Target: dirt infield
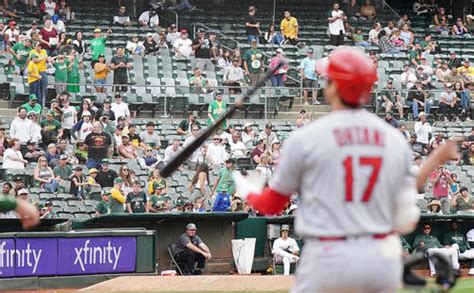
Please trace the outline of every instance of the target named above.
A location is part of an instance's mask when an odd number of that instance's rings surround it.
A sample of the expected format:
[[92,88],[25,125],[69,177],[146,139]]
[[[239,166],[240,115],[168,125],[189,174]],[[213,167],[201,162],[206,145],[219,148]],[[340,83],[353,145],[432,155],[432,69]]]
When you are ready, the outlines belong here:
[[131,292],[138,291],[157,291],[161,292],[170,291],[178,291],[182,292],[189,291],[216,291],[220,292],[239,291],[288,291],[293,283],[293,276],[255,276],[251,275],[245,276],[234,276],[214,275],[212,276],[198,276],[172,277],[150,276],[139,276],[121,277],[110,280],[82,289],[81,292],[103,291],[127,291]]

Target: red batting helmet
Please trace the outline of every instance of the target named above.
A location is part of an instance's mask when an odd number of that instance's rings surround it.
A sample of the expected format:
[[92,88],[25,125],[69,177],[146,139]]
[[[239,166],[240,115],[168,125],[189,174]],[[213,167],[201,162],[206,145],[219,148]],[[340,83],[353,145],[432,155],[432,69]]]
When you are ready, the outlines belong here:
[[335,50],[331,53],[329,57],[317,64],[317,69],[319,73],[323,75],[336,84],[341,100],[346,104],[356,107],[366,104],[370,98],[370,92],[377,78],[376,70],[371,59],[370,59],[363,53],[356,49],[348,47],[343,47]]

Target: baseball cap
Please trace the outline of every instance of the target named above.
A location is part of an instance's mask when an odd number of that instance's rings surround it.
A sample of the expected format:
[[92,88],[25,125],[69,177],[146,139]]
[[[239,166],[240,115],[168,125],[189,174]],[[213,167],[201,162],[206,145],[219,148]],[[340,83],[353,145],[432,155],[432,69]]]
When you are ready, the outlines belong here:
[[391,83],[389,84],[393,83],[393,79],[391,78],[390,77],[387,81],[387,83]]
[[88,116],[92,116],[90,112],[89,111],[85,111],[83,112],[81,117]]
[[285,224],[284,223],[281,227],[280,231],[289,231],[290,230],[289,225]]
[[9,22],[8,25],[9,26],[15,26],[17,24],[16,21],[13,20]]
[[14,180],[15,182],[20,181],[22,181],[23,183],[23,179],[21,177],[17,176]]
[[36,94],[30,94],[29,96],[29,100],[35,100],[36,102],[37,98]]
[[52,111],[49,111],[45,114],[49,116],[54,116],[55,114],[55,112],[51,110]]
[[252,123],[251,122],[247,122],[244,124],[244,128],[252,126]]
[[307,54],[313,54],[314,52],[314,50],[313,49],[309,49],[307,52]]
[[52,206],[52,202],[48,201],[46,201],[44,205],[47,206]]
[[411,134],[411,138],[417,138],[417,134],[416,133],[412,133],[414,134]]
[[111,102],[110,98],[106,98],[104,101],[104,103],[111,103]]
[[148,33],[147,32],[146,37],[151,37],[154,35],[152,33]]
[[426,113],[425,112],[421,112],[420,111],[419,116],[425,116],[426,118]]
[[178,198],[176,201],[176,206],[184,206],[185,202],[182,198]]
[[98,173],[98,170],[96,168],[92,168],[89,170],[89,174]]
[[32,25],[38,25],[38,21],[36,20],[35,19],[32,23]]
[[197,111],[192,111],[191,115],[192,113],[192,116],[197,117],[199,116]]
[[94,33],[101,33],[101,29],[99,28],[95,28],[94,31]]
[[183,29],[179,32],[182,34],[186,34],[189,32],[185,29]]
[[457,53],[453,50],[450,50],[449,53],[451,54],[455,54]]
[[101,194],[103,196],[110,196],[111,194],[112,193],[108,190],[103,190]]
[[18,191],[18,195],[26,194],[30,194],[29,193],[28,189],[24,188],[22,189],[21,189]]
[[105,58],[105,55],[104,54],[100,54],[99,53],[98,58],[102,58],[100,57]]
[[249,6],[248,10],[249,12],[252,11],[257,11],[256,7],[252,5],[253,6]]
[[171,28],[176,28],[176,25],[175,24],[171,24],[170,27]]
[[452,86],[452,84],[448,82],[447,84],[446,82],[446,87],[449,88],[453,87]]
[[104,164],[109,164],[109,160],[106,158],[104,159],[103,159],[101,163]]
[[195,224],[193,223],[189,223],[186,225],[186,229],[189,230],[197,230],[197,228]]
[[153,185],[153,189],[164,189],[164,185],[161,184],[157,182],[154,182]]
[[267,123],[265,126],[265,128],[270,129],[274,128],[272,127],[274,126],[270,123]]
[[283,50],[280,48],[279,48],[275,51],[278,53],[283,53]]
[[67,160],[68,158],[68,156],[63,154],[63,155],[60,156],[60,160]]
[[76,166],[74,170],[77,171],[81,171],[84,169],[80,166]]
[[470,62],[469,58],[465,58],[464,61],[465,62]]
[[123,183],[123,179],[119,177],[118,177],[114,179],[114,184]]
[[198,33],[201,33],[206,31],[202,28],[199,28],[198,31]]
[[215,96],[218,96],[219,94],[219,96],[224,94],[224,90],[222,89],[217,89],[215,92]]

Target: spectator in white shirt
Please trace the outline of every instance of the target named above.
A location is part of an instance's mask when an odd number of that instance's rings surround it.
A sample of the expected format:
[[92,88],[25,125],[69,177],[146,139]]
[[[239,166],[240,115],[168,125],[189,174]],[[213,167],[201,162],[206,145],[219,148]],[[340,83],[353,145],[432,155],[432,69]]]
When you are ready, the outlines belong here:
[[72,134],[71,130],[76,123],[77,121],[77,112],[75,107],[70,105],[69,101],[69,97],[68,97],[62,101],[63,107],[62,109],[63,113],[61,117],[62,121],[61,120],[61,125],[64,130],[63,131],[63,138],[68,139],[70,140]]
[[127,15],[126,6],[122,5],[119,7],[118,14],[113,17],[113,24],[116,24],[125,26],[129,26],[132,24],[130,20],[130,17]]
[[238,59],[233,59],[232,64],[232,65],[227,68],[224,73],[223,80],[224,78],[224,85],[229,86],[229,92],[230,94],[234,94],[241,93],[240,83],[244,80],[244,72],[242,68],[237,64],[239,64],[239,60]]
[[269,146],[273,145],[273,143],[278,141],[278,139],[275,132],[272,131],[273,127],[274,126],[270,123],[269,123],[265,125],[265,130],[259,134],[258,139],[259,140],[264,140],[266,145]]
[[10,148],[6,149],[3,156],[3,164],[2,168],[5,169],[13,169],[24,170],[25,166],[28,162],[24,159],[20,150],[20,145],[18,139],[12,139],[10,143]]
[[212,143],[208,144],[207,153],[207,158],[208,158],[210,162],[212,167],[217,169],[223,166],[224,162],[228,159],[228,155],[225,149],[224,145],[221,144],[221,139],[218,135],[214,135]]
[[247,150],[245,146],[241,140],[240,142],[240,135],[238,132],[234,132],[232,135],[232,139],[228,142],[230,146],[231,153],[231,157],[236,158],[241,157],[245,157],[247,153]]
[[34,33],[39,33],[38,24],[37,20],[34,20],[32,23],[32,25],[30,29],[25,32],[25,34],[27,38],[27,39],[31,39],[31,34]]
[[153,149],[157,150],[160,149],[161,145],[161,141],[158,135],[154,130],[155,124],[153,121],[149,121],[146,125],[146,131],[140,133],[140,138],[142,143]]
[[34,132],[34,126],[31,120],[27,119],[27,110],[21,106],[18,111],[18,117],[13,120],[10,127],[10,139],[18,139],[22,149],[26,150],[26,143],[31,140],[33,140]]
[[[200,151],[198,148],[197,150],[192,153],[188,158],[187,163],[189,169],[194,170],[197,168],[198,164],[198,159]],[[192,127],[191,135],[188,136],[185,140],[183,144],[183,147],[185,147],[193,142],[197,137],[200,130],[200,128],[197,124]]]
[[115,97],[115,102],[111,104],[111,109],[114,113],[115,117],[119,118],[120,117],[125,117],[127,122],[129,120],[131,115],[130,112],[128,105],[128,104],[122,101],[122,97],[120,94],[116,94]]
[[80,127],[77,131],[77,138],[83,141],[84,141],[88,134],[92,132],[93,126],[91,120],[92,122],[92,116],[90,112],[88,111],[84,111],[82,114],[81,121],[79,121],[80,125]]
[[342,10],[341,11],[338,3],[333,4],[333,9],[330,13],[329,18],[328,16],[330,39],[330,44],[334,46],[339,46],[344,44],[344,39],[345,33],[344,22],[347,18]]
[[188,38],[188,34],[187,30],[183,29],[180,32],[180,38],[176,39],[176,40],[173,45],[173,48],[176,54],[176,56],[189,57],[191,56],[193,51],[192,48],[192,41]]
[[428,145],[429,141],[429,136],[431,132],[432,134],[432,128],[430,124],[427,120],[426,114],[423,112],[419,112],[419,117],[420,121],[415,122],[414,127],[415,134],[417,135],[417,142],[420,143],[425,147]]
[[375,23],[373,28],[369,31],[368,40],[372,45],[378,46],[379,44],[378,34],[382,28],[380,23],[376,22],[378,23]]
[[139,17],[138,21],[140,25],[144,27],[157,28],[159,25],[159,17],[156,10],[152,8],[151,9],[143,12]]
[[407,89],[411,89],[414,86],[417,79],[416,75],[410,71],[410,66],[407,64],[405,64],[403,68],[403,72],[401,74],[400,79],[402,86],[403,86]]
[[165,150],[164,158],[163,160],[166,165],[171,159],[175,157],[177,153],[181,151],[182,147],[180,145],[180,141],[176,139],[174,140],[173,140],[172,144],[168,146]]
[[421,64],[418,66],[423,68],[423,73],[428,75],[431,76],[434,74],[434,71],[432,67],[428,62],[425,56],[423,54],[421,57]]
[[171,46],[173,46],[176,40],[180,38],[180,34],[177,31],[176,25],[175,24],[171,24],[169,28],[168,27],[168,32],[166,36],[166,42]]

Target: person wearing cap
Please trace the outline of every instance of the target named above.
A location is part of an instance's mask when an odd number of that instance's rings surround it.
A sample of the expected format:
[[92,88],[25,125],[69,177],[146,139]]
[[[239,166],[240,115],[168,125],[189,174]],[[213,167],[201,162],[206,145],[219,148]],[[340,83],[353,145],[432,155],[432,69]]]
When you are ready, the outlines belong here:
[[[124,54],[124,47],[118,47],[115,56],[111,58],[110,64],[110,68],[115,73],[113,74],[114,92],[118,93],[123,92],[127,92],[128,76],[128,71],[133,67],[132,63],[132,59],[128,57]],[[116,112],[116,116],[118,116]]]
[[53,210],[53,206],[52,202],[48,201],[46,201],[43,206],[42,202],[38,204],[40,219],[53,219],[58,218],[58,217],[57,213]]
[[26,70],[28,58],[29,54],[32,49],[32,46],[31,41],[23,37],[14,45],[8,50],[13,56],[15,64],[15,73],[23,76]]
[[112,111],[111,106],[111,99],[108,97],[106,97],[103,102],[103,105],[101,109],[97,110],[97,111],[95,114],[95,120],[98,120],[103,121],[105,116],[107,121],[115,121],[116,119],[115,113]]
[[42,141],[44,145],[47,145],[51,143],[56,143],[58,139],[59,138],[63,136],[63,129],[60,122],[54,118],[55,113],[52,111],[48,111],[46,114],[46,118],[41,121],[40,123],[41,129]]
[[463,61],[463,66],[462,66],[457,69],[462,78],[465,83],[474,82],[474,67],[470,65],[470,62],[469,58],[465,58]]
[[161,140],[159,136],[155,131],[155,123],[152,121],[150,121],[146,123],[146,127],[145,131],[141,132],[139,135],[141,142],[144,146],[155,150],[159,150],[161,146]]
[[83,110],[81,119],[74,125],[73,129],[75,133],[74,137],[83,142],[89,133],[91,133],[93,128],[92,120],[92,116],[90,112],[88,111],[84,111]]
[[166,37],[166,41],[171,49],[175,42],[175,41],[180,38],[180,35],[178,31],[177,33],[177,28],[175,24],[172,24],[168,27]]
[[28,98],[28,102],[20,106],[26,109],[28,113],[33,112],[37,114],[41,114],[42,110],[42,106],[38,103],[37,102],[37,96],[34,94],[30,94]]
[[453,213],[457,213],[459,211],[469,211],[474,212],[474,198],[471,196],[469,191],[467,187],[461,187],[460,189],[460,193],[452,197],[451,201],[451,205]]
[[[215,134],[212,139],[212,143],[209,143],[208,146],[207,150],[206,157],[209,161],[210,166],[213,168],[219,168],[223,166],[225,161],[228,157],[228,153],[226,152],[225,147],[221,142],[219,135]],[[252,141],[252,147],[253,145],[253,139]]]
[[63,133],[62,138],[69,140],[72,138],[72,130],[75,125],[77,122],[77,112],[76,107],[70,105],[69,96],[62,101],[62,107],[63,115],[61,116],[62,122],[61,120],[61,125],[63,129]]
[[194,54],[196,59],[196,67],[201,69],[205,73],[206,69],[209,70],[214,66],[211,61],[211,41],[206,36],[206,31],[200,27],[198,30],[198,36],[192,43],[192,49],[194,50]]
[[163,189],[163,186],[157,186],[156,190],[155,188],[155,193],[150,196],[147,202],[147,207],[149,212],[152,213],[166,213],[170,211],[171,209],[171,200],[169,197],[162,194],[161,193]]
[[272,252],[275,262],[275,263],[279,264],[283,263],[284,271],[284,275],[290,275],[290,263],[297,263],[299,259],[299,255],[300,249],[295,239],[289,237],[290,227],[286,224],[281,225],[281,226],[280,232],[281,236],[274,241],[272,247]]
[[83,143],[88,146],[88,159],[86,163],[87,168],[98,168],[102,160],[107,157],[109,147],[112,145],[112,140],[111,136],[107,133],[103,131],[101,121],[97,121],[93,123],[93,127],[92,132],[87,135]]
[[98,173],[98,171],[96,168],[93,168],[89,169],[89,176],[87,176],[86,181],[85,189],[89,192],[92,188],[93,187],[99,188],[102,186],[96,182],[96,178]]
[[2,168],[6,170],[10,169],[21,170],[25,170],[25,164],[29,163],[23,157],[23,155],[21,151],[21,147],[20,143],[18,139],[11,139],[9,143],[9,148],[8,148],[4,151],[3,158],[3,163]]
[[265,125],[265,129],[261,132],[260,133],[258,137],[258,140],[264,140],[266,145],[269,146],[270,146],[276,141],[278,141],[278,138],[276,134],[273,130],[273,126],[270,122]]
[[327,20],[329,24],[330,44],[334,46],[339,46],[344,44],[344,38],[345,34],[344,21],[347,20],[347,16],[345,14],[340,8],[339,4],[335,3],[333,6],[333,10],[329,13]]
[[69,181],[71,176],[73,173],[73,171],[71,167],[68,163],[68,156],[63,154],[64,155],[60,155],[60,159],[58,164],[54,167],[53,171],[56,179],[57,179],[61,181]]
[[17,28],[17,24],[15,20],[12,20],[8,22],[8,28],[3,31],[3,33],[4,39],[8,47],[12,47],[18,40],[21,33],[19,29]]
[[121,157],[128,159],[138,159],[138,153],[135,146],[130,142],[130,137],[127,135],[122,135],[122,144],[118,146],[118,152]]
[[403,119],[403,102],[400,93],[394,88],[393,83],[393,79],[389,77],[386,84],[383,89],[380,93],[380,95],[377,99],[376,106],[376,113],[378,114],[381,106],[385,108],[385,113],[391,112],[392,107],[395,107],[399,113],[400,119]]
[[472,239],[472,229],[467,233],[467,237],[459,231],[458,226],[458,221],[452,221],[450,225],[450,231],[444,234],[443,240],[443,244],[448,247],[452,247],[458,250],[459,258],[464,260],[468,259],[472,260],[471,262],[470,269],[468,273],[470,276],[474,275],[474,247],[470,246],[470,245],[474,239]]
[[202,274],[201,270],[205,268],[206,260],[210,260],[212,257],[210,250],[200,237],[196,234],[197,228],[194,223],[190,223],[186,225],[186,229],[185,233],[181,234],[176,244],[175,257],[178,263],[182,269],[184,275],[198,275]]
[[289,43],[295,46],[298,41],[299,26],[298,23],[297,19],[291,15],[290,11],[286,10],[285,12],[284,10],[284,18],[281,20],[280,27],[281,32],[285,39],[284,43]]
[[[42,98],[43,94],[41,87],[41,81],[43,77],[40,73],[38,66],[38,55],[36,54],[31,54],[30,57],[31,61],[28,63],[27,68],[27,79],[30,92],[30,97],[35,96],[37,101],[39,99],[37,98]],[[39,104],[41,104],[42,100],[41,99]]]
[[45,14],[50,16],[48,17],[51,17],[56,13],[58,12],[58,8],[59,8],[56,2],[52,0],[47,0],[40,4],[40,10]]
[[426,91],[421,80],[417,80],[412,88],[410,88],[406,101],[407,105],[412,108],[413,114],[413,119],[417,119],[419,115],[419,110],[418,112],[419,107],[424,107],[424,111],[427,116],[430,112],[432,103],[429,97],[429,92]]
[[229,93],[232,94],[238,94],[242,92],[240,87],[242,82],[245,82],[244,72],[243,70],[239,65],[239,60],[235,58],[234,60],[233,58],[231,65],[227,67],[224,71],[224,77],[223,75],[224,85],[229,86]]
[[[46,72],[47,66],[48,54],[46,50],[42,48],[41,42],[34,42],[32,50],[30,52],[30,60],[33,60],[36,65],[40,75],[41,74],[39,96],[37,93],[38,101],[41,105],[43,100],[46,96],[47,89],[48,83],[48,77]],[[28,67],[29,72],[29,67],[32,62],[29,62]],[[37,55],[37,58],[31,58],[35,55]]]
[[184,135],[186,136],[191,134],[191,131],[194,126],[200,127],[201,126],[198,120],[197,121],[198,116],[198,112],[196,111],[191,111],[193,112],[189,112],[189,114],[188,118],[181,121],[176,129],[177,134]]
[[308,92],[311,91],[312,93],[312,98],[313,104],[321,104],[317,99],[317,94],[318,80],[315,68],[316,68],[316,61],[314,58],[314,51],[310,48],[307,52],[307,56],[302,60],[299,66],[301,77],[303,80],[303,105],[309,105],[307,100],[308,96]]
[[193,43],[188,37],[188,33],[186,29],[181,29],[180,32],[180,37],[174,41],[172,45],[174,50],[177,57],[181,57],[188,58],[193,54],[192,43]]
[[453,90],[453,85],[450,83],[446,83],[445,89],[440,95],[439,107],[444,118],[444,122],[459,120],[459,113],[458,109],[459,105],[459,99],[457,95]]
[[14,188],[15,196],[18,196],[21,189],[25,188],[25,184],[23,178],[19,176],[18,176],[14,178],[14,183],[15,181]]
[[[218,89],[215,94],[215,97],[213,101],[209,104],[208,109],[208,117],[207,124],[210,125],[215,123],[215,121],[227,111],[227,104],[223,99],[223,91],[222,89]],[[227,126],[227,122],[225,119],[222,124],[222,129],[225,129]]]
[[449,68],[454,68],[452,67],[458,68],[462,65],[462,61],[460,57],[459,59],[456,53],[457,52],[452,49],[449,51],[450,55],[448,63]]
[[103,86],[106,84],[107,76],[109,72],[109,66],[106,62],[104,54],[99,54],[97,62],[94,65],[94,83],[96,91],[100,93],[105,93],[106,91],[105,87]]
[[103,159],[101,163],[101,167],[99,171],[98,172],[96,179],[97,183],[103,188],[108,187],[113,187],[114,185],[114,180],[119,177],[118,176],[117,172],[111,169],[109,165],[109,160],[107,159]]
[[249,6],[248,9],[248,13],[246,17],[245,23],[246,35],[248,43],[250,44],[255,40],[258,45],[260,43],[259,38],[261,33],[260,28],[260,21],[255,17],[257,9],[253,6]]
[[100,28],[95,28],[94,31],[94,35],[93,33],[94,38],[90,40],[90,50],[92,53],[92,58],[91,67],[94,68],[95,62],[99,61],[98,60],[99,55],[107,53],[106,52],[106,46],[107,36],[108,38],[111,34],[113,32],[109,29],[105,37],[101,36],[101,32],[102,32]]
[[68,71],[70,67],[70,63],[68,58],[67,57],[66,59],[64,55],[59,55],[52,58],[54,69],[55,67],[55,74],[54,72],[55,79],[55,83],[59,83],[54,85],[57,95],[58,97],[60,93],[65,92],[67,88],[68,78]]
[[126,6],[124,5],[120,5],[117,13],[113,18],[113,24],[115,24],[125,26],[131,26],[132,24],[132,23],[126,9]]
[[154,41],[152,33],[147,33],[146,36],[145,40],[143,43],[144,51],[144,55],[156,55],[160,49],[157,43]]
[[[422,233],[416,236],[412,246],[415,253],[419,252],[426,253],[431,256],[434,253],[439,253],[444,255],[450,259],[453,270],[459,270],[458,252],[456,248],[450,247],[443,247],[437,238],[431,234],[432,230],[430,223],[424,223]],[[430,275],[433,276],[437,273],[434,264],[429,257],[428,259],[430,268]]]
[[402,86],[406,89],[410,89],[414,86],[416,81],[417,81],[416,75],[412,72],[410,70],[410,64],[404,64],[403,69],[403,71],[400,76],[400,81]]
[[[235,168],[235,160],[231,158],[225,161],[225,166],[219,171],[218,175],[215,180],[211,191],[211,195],[214,195],[216,191],[218,192],[217,197],[220,193],[222,199],[218,207],[224,206],[226,198],[228,199],[228,204],[230,207],[230,195],[234,194],[235,190],[235,183],[232,174]],[[226,196],[222,196],[222,192],[226,194]]]
[[109,203],[110,213],[113,214],[120,214],[124,213],[124,205],[126,201],[126,197],[123,195],[121,190],[124,182],[122,178],[119,177],[114,179],[112,188],[110,191],[111,196],[110,197]]
[[435,75],[437,80],[440,82],[445,83],[445,77],[449,75],[450,71],[449,67],[447,62],[443,60],[435,71]]
[[245,73],[249,77],[251,86],[255,86],[263,76],[264,68],[264,64],[266,64],[266,59],[265,55],[261,50],[257,48],[257,43],[255,39],[251,43],[251,48],[245,52],[243,56],[242,56]]
[[[278,71],[275,71],[271,77],[271,82],[273,87],[284,87],[284,83],[286,80],[286,74],[288,70],[288,64],[284,64]],[[286,59],[282,48],[278,48],[273,56],[270,61],[269,67],[272,71],[273,70],[277,67],[279,63],[284,61]]]
[[109,204],[111,195],[110,191],[106,191],[104,189],[101,193],[101,200],[97,205],[95,209],[96,215],[97,217],[111,213],[110,212]]
[[145,11],[141,13],[138,19],[138,23],[142,26],[146,28],[155,28],[159,27],[160,22],[157,10],[152,7],[150,9]]
[[[425,72],[423,66],[419,65],[416,69],[416,71],[415,76],[418,78],[416,79],[421,81],[424,88],[428,89],[432,89],[436,88],[432,85],[431,80],[432,82],[432,75]],[[426,58],[422,56],[421,59]]]

